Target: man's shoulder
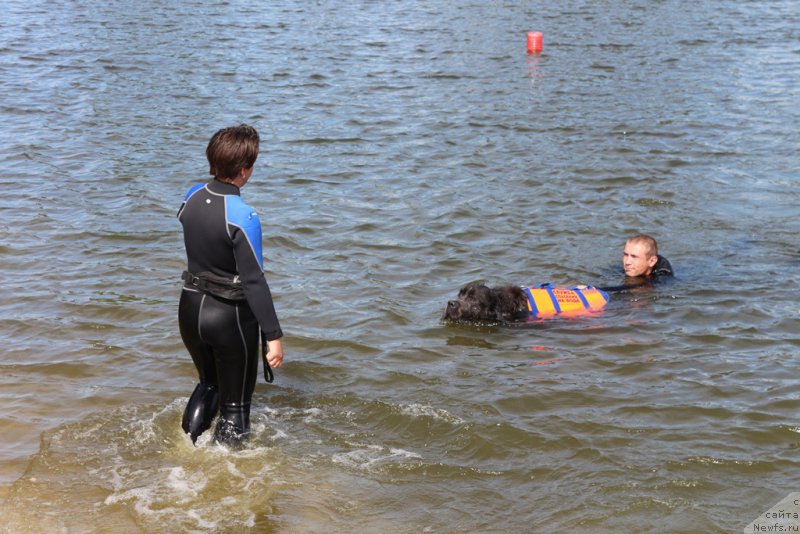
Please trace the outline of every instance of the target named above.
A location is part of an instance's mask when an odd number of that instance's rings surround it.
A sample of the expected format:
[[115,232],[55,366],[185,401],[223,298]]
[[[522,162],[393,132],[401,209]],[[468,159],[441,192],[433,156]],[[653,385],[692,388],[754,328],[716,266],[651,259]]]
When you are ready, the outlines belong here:
[[672,267],[670,263],[664,256],[659,255],[657,256],[658,260],[656,264],[655,264],[651,273],[651,276],[673,276],[674,272]]

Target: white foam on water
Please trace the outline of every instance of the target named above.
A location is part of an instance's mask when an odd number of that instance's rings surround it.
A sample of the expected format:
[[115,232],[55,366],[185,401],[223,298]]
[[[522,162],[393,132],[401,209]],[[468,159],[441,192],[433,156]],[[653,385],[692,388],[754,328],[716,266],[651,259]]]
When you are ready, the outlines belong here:
[[422,404],[414,403],[400,406],[400,411],[402,414],[414,417],[431,417],[438,420],[452,424],[463,424],[463,420],[445,410]]
[[370,444],[349,444],[359,448],[346,452],[338,453],[334,453],[331,458],[333,463],[343,465],[347,467],[362,470],[370,470],[376,466],[388,463],[394,460],[411,459],[420,459],[423,457],[416,453],[402,449],[385,447],[380,445]]
[[168,406],[141,410],[127,409],[121,417],[103,415],[104,421],[76,434],[69,429],[56,435],[67,450],[84,447],[75,443],[75,435],[81,435],[81,442],[104,443],[103,451],[90,453],[84,460],[88,468],[89,483],[107,487],[112,491],[103,501],[104,506],[125,509],[146,527],[176,531],[235,531],[256,526],[258,510],[268,509],[277,485],[282,483],[273,478],[275,451],[262,437],[273,431],[268,424],[255,424],[252,439],[241,451],[213,442],[213,428],[201,435],[195,447],[178,424],[187,399],[177,399]]
[[321,417],[323,413],[322,409],[316,408],[311,408],[303,411],[305,415],[304,422],[308,423],[317,421]]
[[234,463],[230,461],[226,461],[225,464],[227,472],[231,475],[235,477],[240,479],[244,479],[245,475],[240,471],[239,471]]
[[175,495],[180,500],[177,502],[188,502],[192,500],[205,489],[207,480],[202,475],[202,473],[188,473],[185,468],[180,466],[168,469],[169,473],[166,482],[171,494]]
[[422,457],[420,454],[409,451],[403,449],[391,448],[390,451],[391,455],[395,457],[399,457],[417,459],[421,459]]
[[[191,509],[186,512],[187,516],[195,520],[198,527],[204,530],[214,530],[217,526],[218,523],[206,520],[202,515],[202,512],[194,509]],[[244,526],[252,526],[252,519],[248,524]]]

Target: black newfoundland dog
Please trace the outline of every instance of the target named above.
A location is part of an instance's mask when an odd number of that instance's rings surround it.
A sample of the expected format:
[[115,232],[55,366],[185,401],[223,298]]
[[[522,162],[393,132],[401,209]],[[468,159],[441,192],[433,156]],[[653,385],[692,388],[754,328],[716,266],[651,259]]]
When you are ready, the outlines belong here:
[[504,322],[520,320],[530,315],[526,293],[521,287],[510,285],[491,288],[480,283],[472,283],[461,288],[456,299],[448,301],[442,320],[456,321],[499,321]]

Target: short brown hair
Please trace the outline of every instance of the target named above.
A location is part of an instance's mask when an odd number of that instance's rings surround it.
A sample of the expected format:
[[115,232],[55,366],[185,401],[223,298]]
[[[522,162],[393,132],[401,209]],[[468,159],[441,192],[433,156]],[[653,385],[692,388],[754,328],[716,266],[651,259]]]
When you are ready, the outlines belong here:
[[645,249],[648,258],[658,255],[658,249],[656,240],[652,237],[648,235],[644,234],[640,234],[635,236],[628,239],[626,243],[640,243],[645,245]]
[[220,129],[214,134],[208,144],[206,154],[209,164],[209,173],[219,179],[224,181],[235,178],[243,168],[248,169],[254,165],[259,152],[259,135],[255,128],[246,124]]

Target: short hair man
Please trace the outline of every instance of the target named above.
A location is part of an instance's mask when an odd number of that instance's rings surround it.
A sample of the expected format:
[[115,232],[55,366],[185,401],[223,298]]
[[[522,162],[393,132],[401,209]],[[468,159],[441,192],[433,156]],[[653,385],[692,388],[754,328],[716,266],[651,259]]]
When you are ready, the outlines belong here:
[[658,249],[656,241],[653,237],[645,234],[639,234],[627,240],[623,253],[623,268],[627,278],[642,278],[650,280],[662,276],[672,276],[673,272],[672,268],[668,260],[658,254]]

